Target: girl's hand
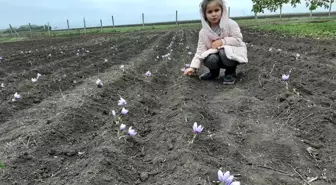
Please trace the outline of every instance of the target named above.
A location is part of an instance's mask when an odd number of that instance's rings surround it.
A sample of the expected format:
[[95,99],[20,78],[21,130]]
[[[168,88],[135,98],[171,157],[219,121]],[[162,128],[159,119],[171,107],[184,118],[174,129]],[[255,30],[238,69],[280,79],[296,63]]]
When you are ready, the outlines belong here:
[[222,42],[221,40],[215,40],[217,41],[213,41],[212,45],[212,49],[216,49],[224,44]]
[[184,72],[185,75],[189,75],[189,76],[195,73],[195,68],[187,68]]

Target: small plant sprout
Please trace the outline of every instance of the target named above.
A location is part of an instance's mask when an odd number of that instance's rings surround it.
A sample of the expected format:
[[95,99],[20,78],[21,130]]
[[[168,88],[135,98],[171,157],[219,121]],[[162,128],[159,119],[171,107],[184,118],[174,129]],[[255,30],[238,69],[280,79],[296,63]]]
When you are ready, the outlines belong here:
[[282,75],[282,80],[284,80],[286,84],[286,90],[288,90],[288,81],[290,77],[290,76],[288,73],[287,75],[285,74]]
[[30,80],[34,83],[37,82],[37,78],[33,78]]
[[191,141],[190,140],[191,145],[194,141],[197,135],[201,133],[203,131],[204,127],[201,125],[197,125],[197,123],[196,121],[193,125],[193,131],[194,135]]
[[0,160],[0,169],[4,169],[5,167],[5,166]]
[[150,77],[151,76],[151,72],[149,71],[148,71],[144,74],[148,77]]
[[16,92],[14,95],[14,98],[12,100],[13,102],[18,100],[21,99],[21,95]]
[[234,176],[229,174],[231,173],[228,171],[223,174],[223,173],[220,169],[218,172],[218,179],[220,182],[220,184],[218,185],[240,185],[240,182],[238,181],[233,182],[233,180]]
[[122,120],[121,116],[117,115],[115,110],[112,110],[113,122],[117,125],[121,125],[119,124],[123,121]]
[[96,82],[96,84],[98,88],[102,88],[103,86],[103,84],[101,80],[99,78]]
[[123,106],[127,104],[126,100],[121,97],[120,98],[118,101],[118,105],[120,106]]
[[42,75],[39,73],[37,73],[37,79],[39,79]]
[[123,107],[121,111],[121,113],[122,115],[126,115],[127,114],[129,110],[128,110]]

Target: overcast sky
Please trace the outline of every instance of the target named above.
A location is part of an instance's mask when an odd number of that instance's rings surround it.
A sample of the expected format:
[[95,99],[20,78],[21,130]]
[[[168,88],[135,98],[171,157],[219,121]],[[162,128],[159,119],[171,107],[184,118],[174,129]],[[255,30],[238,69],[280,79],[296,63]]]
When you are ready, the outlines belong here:
[[[0,29],[7,28],[9,24],[16,27],[30,23],[32,24],[43,25],[49,22],[52,27],[63,28],[67,28],[66,20],[69,19],[70,23],[70,27],[83,27],[83,17],[85,17],[87,26],[96,26],[100,25],[100,19],[103,19],[103,25],[112,25],[111,16],[114,14],[115,24],[132,24],[141,23],[141,14],[145,12],[145,22],[175,21],[175,11],[178,10],[180,20],[199,19],[199,13],[198,8],[201,0],[0,0]],[[231,16],[243,16],[252,15],[252,0],[227,0],[227,5],[231,7]],[[308,8],[303,4],[294,9],[289,6],[285,6],[283,11],[284,13],[303,12],[307,12]],[[331,10],[336,11],[336,2]],[[317,11],[329,11],[321,8]]]

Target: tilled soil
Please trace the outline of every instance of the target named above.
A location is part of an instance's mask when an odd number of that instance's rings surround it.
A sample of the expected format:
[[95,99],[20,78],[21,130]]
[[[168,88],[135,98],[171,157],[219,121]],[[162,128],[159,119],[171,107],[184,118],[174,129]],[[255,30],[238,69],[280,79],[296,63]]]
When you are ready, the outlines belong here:
[[[6,166],[0,173],[0,184],[9,185],[13,184],[24,185],[42,184],[61,185],[70,184],[93,185],[131,184],[146,185],[171,185],[176,184],[205,185],[216,184],[218,168],[231,172],[241,184],[258,185],[302,184],[317,176],[312,185],[336,184],[336,104],[336,47],[335,42],[291,37],[270,32],[255,31],[243,28],[244,41],[248,43],[249,64],[238,66],[238,77],[235,85],[224,86],[219,79],[211,81],[201,81],[196,77],[185,77],[181,71],[185,64],[190,63],[197,44],[198,29],[190,29],[141,32],[22,42],[0,44],[0,56],[4,57],[0,64],[0,83],[4,83],[0,96],[0,159]],[[128,102],[124,107],[130,111],[123,118],[123,123],[137,130],[137,136],[117,139],[118,126],[113,123],[112,109],[120,112],[122,107],[117,105],[120,95]],[[204,126],[204,131],[197,136],[193,144],[188,143],[193,138],[192,127],[194,121]],[[288,91],[281,76],[289,72]],[[22,96],[20,100],[12,102],[15,91]],[[95,83],[98,78],[102,80],[104,86],[98,89]],[[38,73],[43,74],[35,84],[30,79],[35,78]],[[148,70],[153,74],[148,77],[144,76]],[[124,64],[124,71],[119,67]],[[199,73],[206,71],[203,67]]]

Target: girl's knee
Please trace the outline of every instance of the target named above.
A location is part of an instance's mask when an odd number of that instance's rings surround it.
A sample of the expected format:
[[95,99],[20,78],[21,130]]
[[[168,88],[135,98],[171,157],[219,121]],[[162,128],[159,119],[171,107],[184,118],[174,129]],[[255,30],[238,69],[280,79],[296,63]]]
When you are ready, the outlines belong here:
[[225,67],[233,67],[239,64],[237,63],[239,62],[232,60],[228,59],[225,53],[225,50],[224,49],[220,49],[219,52],[219,54],[221,58],[222,62]]
[[223,48],[219,50],[219,55],[222,57],[223,56],[227,57],[226,56],[224,48]]
[[219,67],[218,63],[220,59],[218,55],[216,54],[210,54],[209,56],[205,58],[204,63],[204,65],[210,69],[215,69],[219,68]]

